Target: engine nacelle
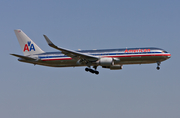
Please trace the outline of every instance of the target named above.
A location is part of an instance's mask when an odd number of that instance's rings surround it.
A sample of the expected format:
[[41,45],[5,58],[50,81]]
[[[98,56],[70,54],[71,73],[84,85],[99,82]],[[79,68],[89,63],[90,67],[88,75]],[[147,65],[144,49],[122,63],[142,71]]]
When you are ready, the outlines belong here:
[[99,60],[99,64],[102,66],[110,66],[114,65],[114,63],[113,58],[100,58]]
[[123,66],[121,65],[113,65],[115,66],[110,66],[110,70],[118,70],[123,68]]
[[102,68],[107,68],[111,70],[118,70],[123,68],[123,66],[121,65],[113,65],[111,66],[102,66]]

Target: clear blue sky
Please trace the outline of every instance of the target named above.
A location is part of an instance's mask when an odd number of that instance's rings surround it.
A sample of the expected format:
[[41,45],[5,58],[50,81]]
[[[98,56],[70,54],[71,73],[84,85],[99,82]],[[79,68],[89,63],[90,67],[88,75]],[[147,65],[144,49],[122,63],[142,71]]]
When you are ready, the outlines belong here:
[[[180,45],[180,0],[128,0],[124,1],[118,0],[66,0],[62,1],[38,0],[20,1],[8,0],[10,1],[0,0],[0,36],[1,40],[0,47],[1,51],[0,72],[0,117],[3,118],[93,118],[180,118],[180,74],[179,70],[180,64]],[[72,68],[54,68],[39,66],[18,62],[17,58],[9,55],[11,53],[22,54],[19,44],[13,30],[16,29],[21,29],[40,47],[45,51],[57,51],[48,46],[43,36],[45,33],[56,45],[74,50],[79,49],[99,49],[133,47],[157,47],[165,49],[172,54],[172,58],[166,61],[161,64],[161,70],[156,71],[156,64],[142,65],[125,65],[122,70],[111,71],[107,69],[97,68],[100,72],[99,76],[85,72],[84,67]]]

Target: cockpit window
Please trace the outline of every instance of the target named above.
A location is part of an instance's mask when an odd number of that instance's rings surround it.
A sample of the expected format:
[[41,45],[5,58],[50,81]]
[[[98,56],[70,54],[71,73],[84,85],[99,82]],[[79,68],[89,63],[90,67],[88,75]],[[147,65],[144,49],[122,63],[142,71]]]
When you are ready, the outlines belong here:
[[162,52],[164,53],[168,53],[168,52],[163,50]]

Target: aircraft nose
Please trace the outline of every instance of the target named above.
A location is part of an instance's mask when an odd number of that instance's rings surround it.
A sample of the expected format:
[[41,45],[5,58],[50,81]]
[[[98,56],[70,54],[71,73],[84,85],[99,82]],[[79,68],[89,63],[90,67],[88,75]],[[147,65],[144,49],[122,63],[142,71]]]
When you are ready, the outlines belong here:
[[171,54],[170,53],[166,56],[169,58],[171,58]]

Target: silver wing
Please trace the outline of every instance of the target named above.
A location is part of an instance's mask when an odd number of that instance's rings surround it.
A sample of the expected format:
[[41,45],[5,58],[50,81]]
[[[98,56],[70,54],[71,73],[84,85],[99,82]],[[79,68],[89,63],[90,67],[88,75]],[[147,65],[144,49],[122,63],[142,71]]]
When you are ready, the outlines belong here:
[[68,56],[72,58],[78,58],[83,60],[92,61],[97,61],[99,58],[92,55],[87,54],[79,52],[73,50],[67,49],[60,47],[57,46],[52,43],[49,38],[45,35],[43,35],[47,42],[49,46],[61,51],[63,54]]

